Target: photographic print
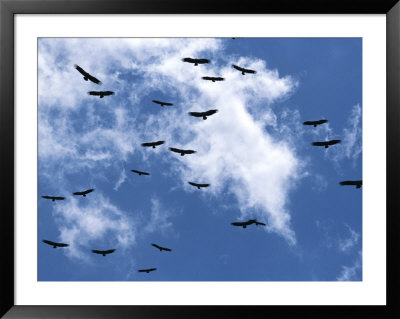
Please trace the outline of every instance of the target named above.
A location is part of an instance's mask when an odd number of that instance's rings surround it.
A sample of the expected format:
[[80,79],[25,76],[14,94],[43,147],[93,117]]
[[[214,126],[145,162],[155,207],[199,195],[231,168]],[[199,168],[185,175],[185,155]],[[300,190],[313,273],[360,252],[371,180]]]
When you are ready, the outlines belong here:
[[362,281],[362,38],[38,38],[38,281]]

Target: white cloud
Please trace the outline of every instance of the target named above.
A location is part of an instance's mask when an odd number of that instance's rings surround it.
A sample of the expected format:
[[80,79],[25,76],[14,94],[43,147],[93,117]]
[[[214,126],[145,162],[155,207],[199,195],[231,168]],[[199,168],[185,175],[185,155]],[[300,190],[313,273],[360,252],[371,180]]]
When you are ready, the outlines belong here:
[[360,234],[354,231],[351,227],[346,224],[346,226],[348,230],[350,233],[350,237],[343,239],[339,239],[338,243],[340,251],[345,252],[346,252],[350,251],[353,247],[357,245],[359,240]]
[[342,271],[336,279],[339,281],[354,281],[361,280],[359,273],[361,269],[362,263],[362,255],[360,250],[356,259],[352,266],[342,266]]
[[125,181],[127,177],[126,172],[124,167],[123,170],[122,170],[119,178],[114,187],[114,189],[116,192],[119,188]]
[[[186,191],[194,190],[187,185],[188,180],[211,183],[211,187],[204,193],[218,197],[225,189],[236,196],[243,217],[255,217],[268,223],[267,230],[282,235],[291,245],[296,243],[295,233],[290,225],[290,213],[287,207],[290,191],[301,177],[303,164],[296,153],[295,145],[292,141],[296,134],[288,135],[290,125],[280,121],[272,106],[276,101],[282,101],[296,89],[298,83],[289,76],[281,77],[277,70],[268,69],[264,61],[255,58],[235,57],[224,57],[222,41],[215,39],[69,39],[47,40],[41,39],[39,45],[39,155],[43,176],[53,169],[61,158],[64,163],[64,172],[103,167],[120,168],[119,163],[138,151],[146,158],[161,153],[168,153],[162,159],[172,161],[171,172],[181,177],[181,184]],[[141,106],[137,104],[155,89],[160,90],[174,102],[174,107],[158,109],[142,123],[139,119]],[[108,99],[94,99],[85,93],[97,86],[82,80],[81,76],[72,66],[76,63],[103,81],[102,89],[116,90],[116,95]],[[149,141],[155,139],[167,140],[167,145],[155,150],[150,155],[140,145],[140,141]],[[177,157],[166,150],[168,146],[192,148],[197,151],[195,156]],[[205,121],[187,116],[187,112],[211,109],[216,108],[220,111]],[[180,60],[185,56],[210,58],[212,63],[195,67]],[[257,70],[257,74],[244,76],[230,66],[233,63]],[[68,120],[77,115],[72,112],[82,112],[87,118],[84,125],[73,126]],[[206,75],[222,75],[227,81],[213,84],[200,78]],[[153,202],[153,218],[170,227],[168,222],[158,215],[157,202]],[[130,82],[124,78],[125,74],[138,79]],[[274,129],[273,136],[265,130],[266,126]],[[105,117],[113,119],[106,123],[101,120]],[[213,61],[223,61],[222,66]],[[123,179],[122,174],[115,187]]]
[[165,207],[161,204],[160,200],[156,198],[151,198],[151,208],[150,217],[143,229],[145,233],[146,232],[152,232],[159,231],[164,234],[168,233],[172,233],[173,228],[173,224],[170,219],[172,213]]
[[88,261],[91,249],[97,249],[101,250],[112,249],[119,249],[123,251],[135,244],[136,232],[136,224],[133,219],[127,218],[128,214],[114,205],[100,193],[96,191],[85,198],[70,198],[64,202],[54,206],[53,215],[60,232],[60,241],[67,243],[71,246],[65,250],[66,254],[70,257]]

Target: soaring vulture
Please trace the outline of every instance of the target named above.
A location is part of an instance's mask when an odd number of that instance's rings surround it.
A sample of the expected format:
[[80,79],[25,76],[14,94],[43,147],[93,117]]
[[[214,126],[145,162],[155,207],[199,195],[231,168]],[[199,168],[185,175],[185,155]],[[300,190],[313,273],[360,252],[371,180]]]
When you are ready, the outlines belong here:
[[53,246],[53,248],[62,247],[68,247],[69,245],[70,244],[61,243],[57,243],[52,241],[46,240],[41,240],[45,243],[49,245]]
[[204,112],[191,112],[187,113],[190,114],[191,116],[198,117],[202,117],[204,121],[205,120],[207,119],[207,116],[210,116],[218,112],[218,110],[216,109],[211,109],[213,110],[209,110]]
[[170,251],[168,252],[173,251],[169,248],[162,247],[156,244],[152,243],[151,245],[155,247],[161,251],[165,250],[163,251]]
[[74,192],[73,195],[80,195],[84,197],[86,197],[87,194],[92,192],[95,190],[93,189],[89,189],[81,192]]
[[356,188],[361,188],[362,184],[362,180],[357,180],[353,181],[344,181],[340,182],[340,185],[345,185],[356,186]]
[[244,228],[245,228],[250,225],[253,224],[266,226],[266,224],[261,222],[256,221],[256,219],[249,219],[248,221],[242,222],[232,222],[231,224],[235,226],[240,226]]
[[88,94],[91,95],[96,96],[100,96],[100,98],[104,98],[102,97],[112,95],[116,94],[112,91],[89,91]]
[[172,103],[159,101],[157,100],[152,100],[152,102],[160,105],[163,107],[164,106],[171,106],[174,104]]
[[189,184],[198,188],[199,189],[202,187],[208,187],[211,185],[209,184],[200,184],[192,182],[188,182]]
[[108,250],[92,250],[93,253],[100,254],[104,256],[106,256],[106,254],[114,253],[113,252],[117,249],[112,249]]
[[209,80],[213,82],[218,81],[222,81],[226,80],[222,77],[216,77],[204,76],[206,77],[202,77],[202,79],[207,80]]
[[91,81],[95,83],[100,85],[102,82],[82,69],[81,67],[75,64],[74,66],[84,77],[82,78],[86,81],[90,80]]
[[43,195],[45,196],[41,196],[43,197],[41,198],[50,199],[54,202],[56,200],[64,200],[65,198],[66,197],[56,196],[51,196]]
[[255,70],[247,69],[240,67],[236,65],[232,64],[232,67],[241,72],[243,76],[244,75],[246,74],[244,73],[255,74],[256,72]]
[[192,154],[197,152],[193,150],[186,150],[174,148],[169,147],[170,151],[178,153],[180,153],[182,157],[183,156],[186,154]]
[[148,273],[152,271],[154,271],[158,268],[150,268],[148,269],[141,269],[137,271],[140,272],[144,272]]
[[141,145],[144,147],[150,147],[155,148],[157,146],[161,145],[165,143],[164,141],[157,141],[155,142],[150,142],[142,143]]
[[311,121],[307,121],[303,122],[303,125],[311,125],[315,127],[318,125],[324,124],[325,123],[329,121],[325,119],[321,119],[323,120]]
[[144,175],[150,175],[150,173],[137,170],[133,170],[133,168],[131,171],[138,174],[139,176]]
[[199,64],[203,64],[211,62],[207,59],[203,59],[189,58],[185,58],[181,60],[184,62],[193,63],[194,63],[194,66],[197,66]]
[[341,140],[329,140],[331,141],[317,142],[313,142],[312,145],[315,146],[325,146],[323,147],[327,148],[331,145],[333,145],[341,142]]

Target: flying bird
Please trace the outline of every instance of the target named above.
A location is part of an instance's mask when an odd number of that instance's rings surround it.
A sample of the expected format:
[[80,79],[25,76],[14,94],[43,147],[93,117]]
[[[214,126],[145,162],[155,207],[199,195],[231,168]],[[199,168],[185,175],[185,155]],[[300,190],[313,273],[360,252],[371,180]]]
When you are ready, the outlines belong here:
[[344,181],[340,182],[340,185],[345,185],[356,186],[356,188],[361,188],[362,184],[362,180],[357,180],[353,181]]
[[100,96],[100,98],[104,98],[102,97],[112,95],[116,94],[112,91],[89,91],[88,94],[91,95],[96,96]]
[[84,197],[86,197],[87,194],[92,192],[95,190],[93,189],[89,189],[81,192],[74,192],[73,195],[80,195]]
[[213,82],[218,81],[222,81],[226,80],[222,77],[216,77],[204,76],[206,77],[202,77],[202,79],[207,80],[209,80]]
[[159,145],[161,145],[165,143],[164,141],[157,141],[155,142],[150,142],[142,143],[141,145],[144,147],[150,147],[154,148]]
[[325,123],[329,121],[325,119],[321,119],[323,120],[311,121],[307,121],[303,122],[303,125],[311,125],[315,127],[318,125],[324,124]]
[[242,75],[245,75],[245,73],[254,74],[257,72],[255,70],[247,69],[240,67],[236,65],[232,64],[232,67],[239,71],[241,71]]
[[186,150],[174,148],[169,147],[170,151],[178,153],[180,153],[182,157],[183,156],[186,154],[192,154],[197,152],[193,150]]
[[334,145],[341,142],[341,140],[329,140],[331,141],[317,142],[313,142],[312,145],[315,146],[325,146],[323,147],[327,148],[331,145]]
[[106,256],[106,254],[114,253],[113,252],[117,249],[112,249],[108,250],[92,250],[93,253],[100,254],[104,256]]
[[156,244],[152,243],[151,245],[157,248],[161,251],[164,251],[162,250],[167,251],[173,251],[169,248],[162,247]]
[[172,103],[159,101],[157,100],[152,100],[152,102],[160,105],[163,107],[164,106],[171,106],[174,104]]
[[93,76],[88,73],[79,66],[75,64],[74,66],[84,77],[82,78],[86,81],[90,80],[91,81],[97,84],[102,84],[102,82]]
[[245,228],[250,225],[253,224],[266,226],[266,224],[261,222],[259,222],[255,219],[249,219],[248,221],[242,222],[232,222],[231,224],[235,226],[240,226],[244,228]]
[[149,175],[151,174],[146,172],[135,170],[132,169],[131,171],[138,174],[139,176],[144,175]]
[[42,198],[49,199],[51,199],[53,202],[57,200],[64,200],[65,198],[66,197],[56,196],[49,196],[46,195],[42,196]]
[[141,269],[137,271],[140,272],[144,272],[148,273],[152,271],[154,271],[158,268],[150,268],[148,269]]
[[199,189],[202,187],[208,187],[211,185],[209,184],[200,184],[192,182],[188,182],[189,184],[198,188]]
[[191,112],[187,113],[190,114],[191,116],[198,117],[202,117],[204,121],[205,120],[207,119],[207,116],[210,116],[218,112],[218,110],[216,109],[212,109],[214,110],[210,110],[203,112]]
[[207,59],[203,59],[189,58],[185,58],[181,60],[184,62],[193,63],[194,63],[194,66],[197,66],[199,64],[203,64],[211,62]]
[[41,240],[45,243],[49,245],[53,246],[53,248],[62,247],[68,247],[69,245],[70,244],[61,243],[57,243],[52,241],[46,240]]

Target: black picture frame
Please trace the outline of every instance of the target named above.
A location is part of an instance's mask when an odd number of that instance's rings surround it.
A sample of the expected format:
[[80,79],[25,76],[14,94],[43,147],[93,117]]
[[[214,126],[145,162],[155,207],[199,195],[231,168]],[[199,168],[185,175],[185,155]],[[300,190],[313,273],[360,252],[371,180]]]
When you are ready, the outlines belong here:
[[[246,2],[205,0],[198,7],[195,2],[178,0],[99,0],[0,0],[0,165],[0,179],[3,185],[1,195],[2,199],[1,220],[2,229],[0,236],[2,247],[0,267],[1,271],[0,288],[0,314],[6,318],[151,318],[179,317],[191,318],[215,316],[219,318],[237,316],[245,317],[259,313],[270,318],[283,317],[307,317],[327,316],[347,318],[362,315],[369,315],[375,318],[392,318],[400,316],[396,291],[399,283],[399,275],[396,245],[399,241],[398,221],[399,205],[396,199],[397,189],[399,155],[398,138],[400,134],[400,63],[400,5],[399,0],[283,0],[258,1],[248,0]],[[14,124],[14,14],[116,14],[296,14],[385,14],[387,23],[386,35],[387,63],[387,103],[386,107],[387,139],[387,186],[386,201],[387,235],[387,306],[219,306],[182,306],[178,305],[164,306],[16,306],[14,302]]]

